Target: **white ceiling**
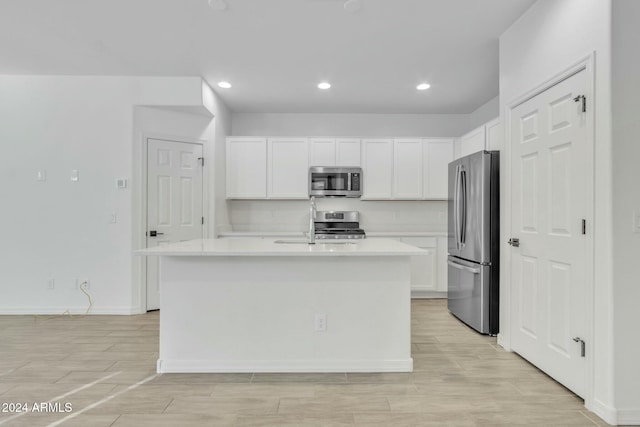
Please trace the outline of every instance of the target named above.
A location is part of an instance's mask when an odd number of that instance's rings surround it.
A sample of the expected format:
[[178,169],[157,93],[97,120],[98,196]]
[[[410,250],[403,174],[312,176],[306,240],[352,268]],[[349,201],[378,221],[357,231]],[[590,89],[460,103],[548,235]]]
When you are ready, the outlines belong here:
[[[344,0],[225,0],[229,7],[223,12],[210,8],[207,0],[0,0],[0,74],[203,76],[234,112],[415,113],[469,113],[498,94],[498,38],[535,0],[361,0],[362,7],[356,14],[344,11]],[[219,80],[228,80],[234,87],[225,91],[215,86]],[[321,91],[315,86],[324,79],[334,86],[328,91]],[[430,82],[431,89],[419,93],[415,88],[418,82]]]

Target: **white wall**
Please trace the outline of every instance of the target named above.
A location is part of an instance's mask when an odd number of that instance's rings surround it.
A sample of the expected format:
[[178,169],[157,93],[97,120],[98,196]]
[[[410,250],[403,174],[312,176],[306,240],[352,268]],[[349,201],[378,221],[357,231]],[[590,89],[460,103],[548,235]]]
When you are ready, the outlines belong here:
[[[613,285],[612,278],[611,205],[611,125],[610,114],[611,46],[611,0],[539,0],[510,28],[500,37],[500,106],[503,123],[507,106],[516,99],[582,59],[595,52],[595,112],[596,116],[595,131],[595,255],[595,311],[594,315],[595,333],[593,342],[594,380],[594,394],[586,402],[589,408],[608,420],[615,418],[619,384],[613,382],[612,358],[613,312],[611,297]],[[505,330],[506,325],[501,325],[501,330]]]
[[474,111],[468,115],[467,122],[467,127],[464,133],[466,133],[498,117],[500,113],[499,102],[500,100],[498,95],[479,107]]
[[[316,199],[317,210],[355,210],[360,212],[360,226],[367,232],[418,231],[445,232],[447,228],[447,203],[443,201],[365,201],[354,199]],[[288,201],[276,200],[233,200],[229,202],[230,215],[233,231],[263,231],[272,232],[285,231],[290,232],[297,231],[302,232],[307,230],[308,224],[308,201],[302,200],[292,200]]]
[[[640,3],[636,0],[614,0],[613,5],[612,62],[613,172],[613,254],[615,350],[615,375],[616,407],[624,409],[635,409],[635,421],[640,423],[640,369],[637,364],[640,359],[640,346],[638,342],[638,303],[640,299],[640,281],[637,271],[637,265],[640,258],[640,234],[632,232],[634,212],[640,213],[640,169],[637,164],[640,157],[640,126],[638,102],[640,98],[640,56],[637,51],[640,44],[640,32],[637,25],[640,20]],[[631,414],[624,414],[619,419],[620,424],[631,423]]]
[[[139,310],[138,292],[132,281],[135,268],[132,252],[136,247],[134,231],[139,225],[139,202],[136,152],[140,147],[139,132],[144,131],[178,134],[188,127],[192,135],[211,135],[209,127],[210,117],[186,118],[183,113],[170,113],[140,109],[134,114],[134,105],[168,106],[204,114],[201,78],[0,76],[0,138],[5,154],[0,157],[0,193],[3,197],[3,207],[0,211],[0,223],[4,224],[0,258],[0,313],[61,313],[68,309],[77,313],[86,310],[88,300],[75,286],[75,278],[90,278],[94,313],[130,313]],[[118,177],[130,180],[128,189],[115,188]],[[80,180],[75,183],[70,180],[71,169],[79,169]],[[36,181],[37,170],[46,170],[47,181]],[[55,290],[47,289],[48,278],[55,278]],[[111,213],[117,214],[117,224],[108,223]],[[147,125],[135,125],[135,117]],[[172,128],[171,122],[180,124]]]
[[413,137],[418,136],[441,137],[453,137],[462,135],[467,129],[467,115],[443,114],[339,114],[283,114],[235,113],[232,117],[232,134],[238,136],[349,136],[380,137]]

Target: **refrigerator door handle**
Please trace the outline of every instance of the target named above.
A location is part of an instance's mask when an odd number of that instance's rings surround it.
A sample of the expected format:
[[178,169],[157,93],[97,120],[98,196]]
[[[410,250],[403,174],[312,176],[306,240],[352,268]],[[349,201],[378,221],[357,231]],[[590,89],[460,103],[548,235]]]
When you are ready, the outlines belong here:
[[455,178],[454,186],[453,203],[453,218],[454,236],[456,243],[456,248],[460,251],[460,247],[458,234],[459,230],[458,225],[458,219],[459,217],[458,212],[459,202],[458,197],[459,181],[459,177],[460,165],[456,165]]
[[474,274],[478,274],[480,273],[480,269],[478,268],[474,268],[455,263],[451,261],[447,261],[448,265],[449,265],[454,268],[466,271]]
[[461,168],[460,174],[461,176],[460,181],[462,197],[462,206],[460,226],[460,244],[461,248],[465,246],[466,242],[467,214],[467,175],[465,170]]

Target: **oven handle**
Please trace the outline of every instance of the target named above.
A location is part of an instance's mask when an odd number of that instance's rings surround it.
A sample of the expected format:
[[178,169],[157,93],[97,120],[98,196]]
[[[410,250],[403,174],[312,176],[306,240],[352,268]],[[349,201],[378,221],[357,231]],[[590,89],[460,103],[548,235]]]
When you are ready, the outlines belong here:
[[455,263],[451,261],[448,261],[448,265],[457,269],[463,270],[474,274],[478,274],[480,273],[480,269],[470,267]]

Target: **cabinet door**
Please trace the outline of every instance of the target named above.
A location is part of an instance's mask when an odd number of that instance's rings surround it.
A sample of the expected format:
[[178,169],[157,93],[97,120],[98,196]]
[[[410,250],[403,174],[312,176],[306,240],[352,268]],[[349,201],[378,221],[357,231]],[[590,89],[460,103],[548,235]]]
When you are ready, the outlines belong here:
[[423,195],[423,145],[421,139],[395,139],[394,141],[393,196],[394,199],[407,199],[411,200],[422,199]]
[[436,290],[438,291],[447,292],[448,288],[447,278],[448,270],[447,262],[448,250],[448,241],[447,237],[439,237],[437,238],[436,267],[437,272],[436,275]]
[[392,194],[393,148],[393,140],[389,139],[362,139],[363,193],[362,198],[367,199],[391,199]]
[[309,156],[307,138],[268,138],[268,155],[267,194],[269,198],[308,198],[308,178]]
[[348,138],[336,138],[335,151],[336,157],[335,162],[336,166],[357,167],[361,165],[361,156],[360,139]]
[[336,140],[332,138],[311,138],[309,141],[309,153],[310,155],[309,166],[332,166],[336,165]]
[[453,148],[454,143],[453,139],[423,139],[424,161],[424,199],[448,199],[448,165],[453,159]]
[[498,118],[486,123],[486,144],[487,150],[503,150],[503,129],[499,118]]
[[485,127],[484,125],[464,135],[460,139],[460,158],[470,154],[486,149]]
[[410,257],[411,281],[411,291],[437,291],[437,283],[436,279],[438,270],[436,260],[437,251],[435,238],[419,238],[408,237],[400,239],[402,242],[416,246],[426,251],[424,254]]
[[267,143],[265,138],[227,138],[226,143],[226,194],[227,198],[265,198],[267,195],[267,187],[266,183],[267,171]]

